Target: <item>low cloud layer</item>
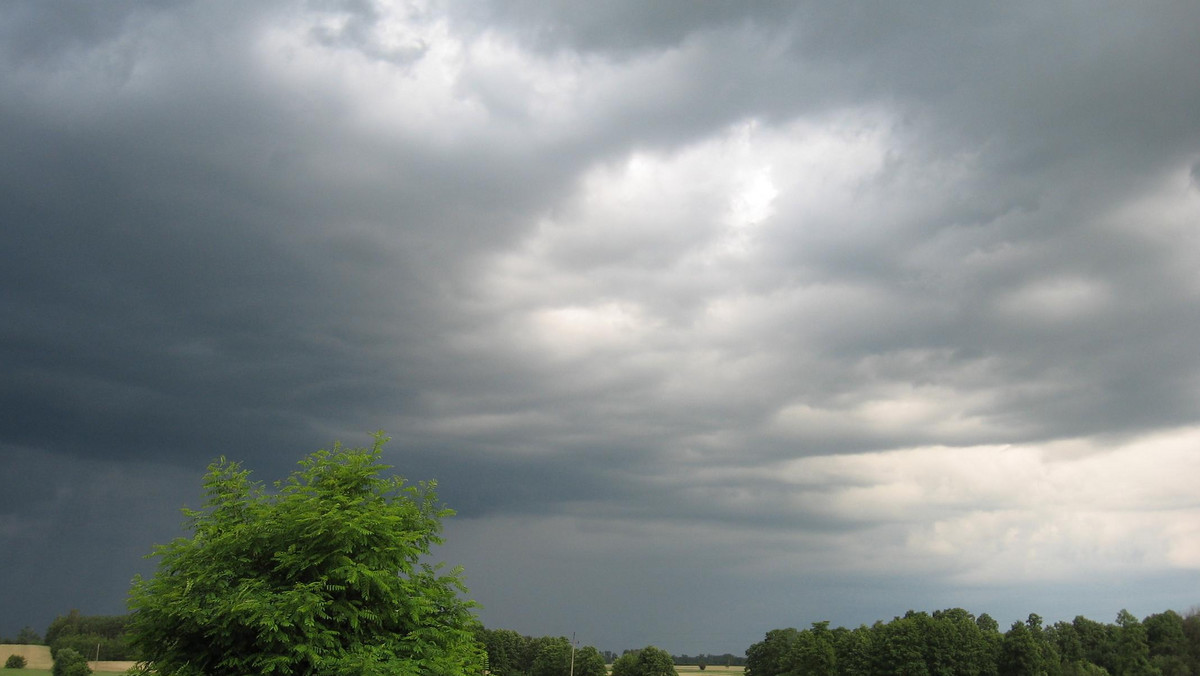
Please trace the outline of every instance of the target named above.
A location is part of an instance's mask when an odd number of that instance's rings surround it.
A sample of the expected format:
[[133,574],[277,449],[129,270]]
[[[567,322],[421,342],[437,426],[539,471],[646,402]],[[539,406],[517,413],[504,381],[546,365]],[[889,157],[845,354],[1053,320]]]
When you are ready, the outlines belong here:
[[1110,620],[1122,606],[1141,614],[1191,606],[1200,569],[1194,477],[1200,413],[1200,275],[1200,47],[1190,30],[1200,19],[1188,6],[1073,8],[1059,4],[857,6],[519,3],[15,3],[0,11],[0,278],[2,285],[0,451],[16,482],[0,494],[0,565],[11,574],[0,589],[0,633],[68,611],[120,613],[130,576],[153,569],[140,555],[178,533],[178,506],[197,503],[202,469],[217,455],[239,458],[269,481],[313,449],[389,431],[388,460],[411,479],[436,477],[458,516],[447,525],[446,559],[463,564],[486,625],[540,635],[572,633],[614,651],[653,643],[677,652],[741,652],[767,629],[827,619],[850,626],[918,609],[958,606],[1012,620],[1029,613]]

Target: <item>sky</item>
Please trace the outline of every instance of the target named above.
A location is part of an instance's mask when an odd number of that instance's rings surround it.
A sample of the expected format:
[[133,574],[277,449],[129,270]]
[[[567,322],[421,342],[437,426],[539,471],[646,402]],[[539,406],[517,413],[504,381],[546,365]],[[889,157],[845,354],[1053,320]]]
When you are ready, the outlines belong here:
[[1200,604],[1200,40],[1200,3],[1156,2],[497,2],[10,0],[0,12],[0,636],[45,627],[59,613],[122,614],[132,576],[153,573],[152,546],[182,534],[181,506],[199,507],[204,468],[219,455],[239,460],[265,483],[286,476],[303,456],[337,442],[364,447],[380,428],[391,436],[385,460],[410,480],[437,479],[442,500],[456,512],[434,557],[461,566],[484,625],[532,635],[576,635],[580,643],[618,651],[652,644],[676,653],[741,653],[768,630],[826,620],[852,627],[918,610],[962,607],[1009,624],[1035,611],[1049,621],[1186,610]]

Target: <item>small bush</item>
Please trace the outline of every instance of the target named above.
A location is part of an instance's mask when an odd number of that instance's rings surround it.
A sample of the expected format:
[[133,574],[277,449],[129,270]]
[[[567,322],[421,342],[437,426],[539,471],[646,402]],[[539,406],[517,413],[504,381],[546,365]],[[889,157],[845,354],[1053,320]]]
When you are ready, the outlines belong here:
[[62,648],[58,652],[53,665],[52,672],[52,676],[89,676],[92,671],[83,655],[71,648]]
[[27,664],[26,657],[12,653],[6,660],[4,667],[8,669],[24,669]]

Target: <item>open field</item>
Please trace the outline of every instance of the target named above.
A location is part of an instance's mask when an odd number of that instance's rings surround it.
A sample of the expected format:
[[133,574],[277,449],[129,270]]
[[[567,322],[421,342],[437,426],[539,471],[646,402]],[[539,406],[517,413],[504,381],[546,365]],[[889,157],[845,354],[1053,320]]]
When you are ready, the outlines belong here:
[[676,669],[680,676],[693,676],[697,675],[710,676],[743,676],[744,670],[744,666],[734,666],[728,667],[721,665],[708,665],[705,670],[701,671],[698,666],[692,665],[690,666],[676,666]]
[[[4,670],[0,676],[49,676],[53,665],[48,646],[34,645],[0,644],[0,666],[11,655],[15,654],[25,657],[27,662],[27,668],[22,670]],[[123,672],[134,666],[135,662],[127,661],[89,661],[89,665],[95,673],[118,673]]]
[[124,672],[136,665],[135,661],[89,661],[88,663],[92,670],[97,673],[105,673]]
[[28,671],[41,670],[48,670],[52,668],[53,664],[48,646],[38,645],[9,644],[0,644],[0,666],[11,655],[19,655],[25,658]]
[[[135,664],[134,662],[93,662],[88,663],[95,674],[114,673],[121,673],[127,670]],[[51,676],[51,669],[39,669],[27,668],[25,669],[5,669],[0,673],[4,676]]]

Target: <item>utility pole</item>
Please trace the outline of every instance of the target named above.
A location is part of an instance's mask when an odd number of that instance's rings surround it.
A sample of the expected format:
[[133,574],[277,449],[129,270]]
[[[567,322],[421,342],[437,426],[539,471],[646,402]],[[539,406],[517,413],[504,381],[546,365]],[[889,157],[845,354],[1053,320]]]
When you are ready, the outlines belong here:
[[570,676],[573,676],[573,672],[575,653],[575,646],[576,642],[575,637],[575,633],[573,631],[571,641],[571,647],[570,670]]

